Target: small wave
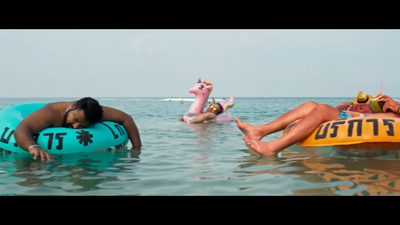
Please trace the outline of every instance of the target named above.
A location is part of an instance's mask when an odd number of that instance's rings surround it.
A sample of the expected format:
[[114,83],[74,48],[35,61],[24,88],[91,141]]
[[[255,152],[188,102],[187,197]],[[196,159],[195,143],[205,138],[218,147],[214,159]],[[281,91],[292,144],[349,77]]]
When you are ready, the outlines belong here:
[[[167,98],[165,99],[161,99],[158,101],[182,101],[180,100],[185,101],[193,101],[196,99],[192,98]],[[215,99],[216,102],[222,102],[227,101],[230,99],[228,98],[226,99]],[[207,103],[208,102],[211,102],[212,100],[213,99],[208,99]]]
[[166,99],[160,99],[160,101],[194,101],[195,99],[184,98],[180,98],[178,99],[174,98],[170,99],[172,98],[168,98]]
[[215,99],[215,101],[220,102],[224,101],[228,101],[230,99],[228,98],[226,99]]
[[137,98],[131,98],[129,99],[122,99],[120,100],[127,101],[148,101],[152,99],[146,98],[142,98],[144,99],[139,98],[141,99]]
[[106,98],[104,99],[98,99],[101,100],[118,100],[115,98]]
[[98,99],[101,101],[103,100],[112,101],[118,100],[119,101],[148,101],[153,99],[150,98],[106,98],[102,99]]

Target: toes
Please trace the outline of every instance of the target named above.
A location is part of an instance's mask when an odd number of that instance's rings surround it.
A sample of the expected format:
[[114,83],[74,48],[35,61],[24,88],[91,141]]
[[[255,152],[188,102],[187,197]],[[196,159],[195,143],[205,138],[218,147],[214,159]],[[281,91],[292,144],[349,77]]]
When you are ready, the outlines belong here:
[[245,135],[242,136],[242,137],[245,142],[246,145],[248,145],[252,143],[252,141]]

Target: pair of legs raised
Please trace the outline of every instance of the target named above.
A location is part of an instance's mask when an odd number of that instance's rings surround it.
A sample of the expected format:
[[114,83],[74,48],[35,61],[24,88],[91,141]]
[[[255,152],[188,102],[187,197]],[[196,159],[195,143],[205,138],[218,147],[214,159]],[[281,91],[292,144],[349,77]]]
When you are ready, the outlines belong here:
[[[265,125],[255,126],[243,122],[236,117],[234,119],[238,127],[244,134],[242,137],[245,142],[246,146],[262,155],[274,155],[286,148],[308,137],[317,128],[323,123],[328,121],[337,119],[340,115],[340,111],[334,107],[324,104],[319,104],[311,101],[305,103],[294,109],[282,115],[275,120]],[[269,134],[283,130],[292,122],[298,119],[302,119],[292,128],[290,132],[274,140],[267,142],[261,142],[260,140],[265,136]]]

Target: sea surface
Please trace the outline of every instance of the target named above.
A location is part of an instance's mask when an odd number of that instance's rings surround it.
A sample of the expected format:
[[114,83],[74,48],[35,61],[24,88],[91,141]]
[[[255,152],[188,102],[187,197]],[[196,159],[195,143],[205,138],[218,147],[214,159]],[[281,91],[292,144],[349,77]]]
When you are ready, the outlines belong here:
[[[388,154],[384,151],[375,151],[370,154],[343,154],[328,147],[312,154],[292,146],[273,156],[261,156],[247,147],[242,139],[242,133],[237,127],[235,122],[220,124],[188,124],[178,121],[179,117],[185,113],[193,102],[190,97],[185,98],[185,102],[181,104],[180,100],[168,101],[169,97],[147,98],[119,98],[104,97],[96,99],[103,105],[116,108],[131,115],[139,129],[143,147],[141,151],[129,150],[132,146],[130,142],[125,148],[116,150],[75,154],[55,155],[55,159],[50,161],[34,160],[29,154],[0,152],[0,196],[31,195],[139,195],[143,196],[160,195],[287,195],[400,195],[400,162],[396,154]],[[352,100],[352,98],[250,98],[236,97],[234,107],[228,110],[231,115],[253,125],[262,125],[272,121],[284,113],[310,100],[335,106],[339,103]],[[0,108],[13,104],[32,102],[49,102],[79,100],[75,98],[0,98]],[[261,141],[269,141],[281,137],[282,131],[264,137]],[[218,102],[223,97],[215,97]]]

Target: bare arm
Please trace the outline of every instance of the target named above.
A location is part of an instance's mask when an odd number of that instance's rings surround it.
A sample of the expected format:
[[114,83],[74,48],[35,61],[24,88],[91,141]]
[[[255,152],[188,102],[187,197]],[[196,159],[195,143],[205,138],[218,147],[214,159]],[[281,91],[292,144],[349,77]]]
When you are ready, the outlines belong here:
[[[47,107],[44,107],[30,114],[23,119],[16,128],[14,132],[15,138],[17,143],[19,147],[31,153],[35,160],[38,157],[42,159],[52,159],[53,157],[46,151],[38,146],[36,146],[37,142],[33,139],[33,135],[37,134],[39,132],[44,129],[52,126],[54,118],[54,114],[55,112],[51,109]],[[32,147],[29,149],[30,145]]]
[[180,121],[184,121],[183,116],[183,115],[177,120]]
[[138,150],[140,150],[141,146],[142,146],[138,129],[132,117],[129,115],[119,110],[110,107],[102,106],[103,110],[103,115],[102,119],[105,121],[110,121],[118,123],[124,126],[128,134],[128,136],[131,142],[133,147]]
[[200,115],[189,121],[187,122],[190,123],[197,123],[204,122],[206,120],[211,120],[215,118],[217,116],[213,113],[207,112],[208,113],[204,113]]
[[400,116],[400,104],[394,100],[390,97],[386,95],[380,95],[383,96],[376,101],[380,102],[384,102],[384,104],[382,110],[384,112],[392,112],[399,116]]

